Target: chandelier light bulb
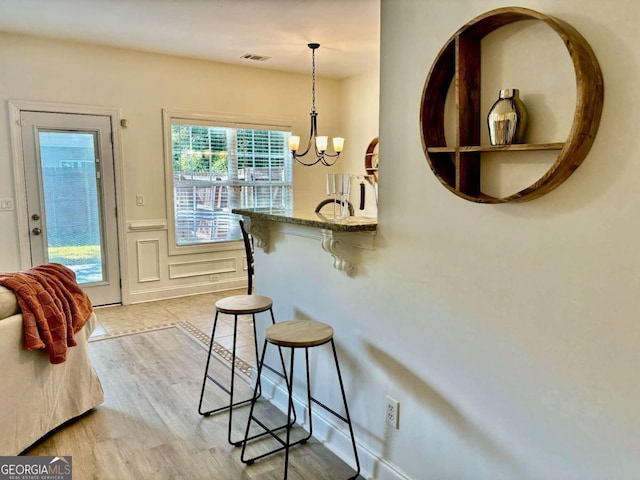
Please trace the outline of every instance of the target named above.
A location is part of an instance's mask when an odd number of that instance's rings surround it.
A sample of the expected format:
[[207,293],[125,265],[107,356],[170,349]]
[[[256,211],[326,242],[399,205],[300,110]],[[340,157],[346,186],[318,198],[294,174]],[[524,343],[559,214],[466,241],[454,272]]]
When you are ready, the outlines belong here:
[[316,146],[318,151],[322,153],[323,153],[327,150],[328,142],[328,137],[326,136],[317,136],[316,139]]
[[294,151],[295,151],[299,148],[300,138],[299,136],[293,136],[293,135],[289,137],[288,142],[289,150]]

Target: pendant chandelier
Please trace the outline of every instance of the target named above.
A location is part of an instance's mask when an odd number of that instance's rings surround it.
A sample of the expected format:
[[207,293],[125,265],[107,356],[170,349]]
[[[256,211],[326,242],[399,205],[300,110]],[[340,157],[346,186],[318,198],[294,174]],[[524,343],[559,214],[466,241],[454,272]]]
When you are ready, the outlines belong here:
[[[312,51],[312,106],[310,114],[310,131],[308,143],[306,149],[301,153],[297,153],[300,142],[300,136],[290,136],[288,142],[290,150],[294,159],[304,166],[311,166],[320,163],[326,166],[334,165],[343,150],[344,142],[344,138],[340,137],[333,137],[332,142],[335,153],[331,154],[327,152],[328,140],[328,136],[319,136],[317,130],[317,118],[318,114],[315,104],[315,50],[319,48],[321,44],[315,43],[309,43],[308,46]],[[311,157],[307,160],[302,159],[310,153],[313,144],[313,153],[315,153],[315,159]]]

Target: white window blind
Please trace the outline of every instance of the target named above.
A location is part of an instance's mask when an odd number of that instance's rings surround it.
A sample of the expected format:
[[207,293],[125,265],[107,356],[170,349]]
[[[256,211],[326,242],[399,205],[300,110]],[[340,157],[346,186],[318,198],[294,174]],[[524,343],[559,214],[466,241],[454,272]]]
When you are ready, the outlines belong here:
[[290,208],[293,202],[292,181],[292,164],[287,144],[288,131],[275,130],[269,125],[261,126],[241,124],[237,127],[229,126],[229,122],[209,123],[200,119],[191,121],[181,118],[171,120],[171,146],[174,214],[175,222],[175,241],[177,246],[183,246],[242,239],[237,215],[231,213],[232,208],[266,207]]

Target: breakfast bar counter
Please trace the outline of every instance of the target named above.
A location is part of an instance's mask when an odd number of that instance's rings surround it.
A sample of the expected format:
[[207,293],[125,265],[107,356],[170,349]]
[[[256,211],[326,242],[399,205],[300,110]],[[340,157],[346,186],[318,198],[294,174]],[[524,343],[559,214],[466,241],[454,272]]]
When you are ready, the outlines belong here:
[[334,267],[350,276],[355,274],[355,259],[353,248],[361,248],[373,250],[373,242],[377,229],[377,218],[372,218],[351,216],[343,219],[335,219],[329,216],[314,212],[266,208],[245,208],[243,209],[232,209],[233,213],[243,216],[247,231],[254,237],[255,245],[267,252],[270,245],[270,231],[275,229],[286,233],[295,234],[307,237],[317,237],[321,242],[321,248],[332,256]]

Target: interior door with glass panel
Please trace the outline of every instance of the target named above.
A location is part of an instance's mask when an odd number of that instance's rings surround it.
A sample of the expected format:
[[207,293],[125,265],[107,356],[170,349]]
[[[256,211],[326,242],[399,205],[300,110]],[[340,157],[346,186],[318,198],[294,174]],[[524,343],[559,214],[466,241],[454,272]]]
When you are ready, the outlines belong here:
[[94,306],[121,303],[114,167],[111,120],[109,116],[21,111],[25,173],[30,234],[31,263],[35,265],[51,262],[61,263],[74,271],[78,282],[90,297]]

